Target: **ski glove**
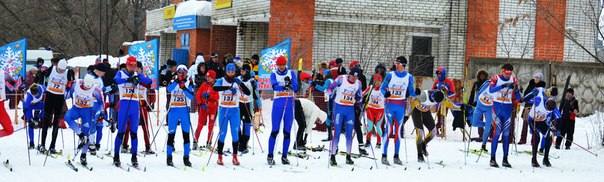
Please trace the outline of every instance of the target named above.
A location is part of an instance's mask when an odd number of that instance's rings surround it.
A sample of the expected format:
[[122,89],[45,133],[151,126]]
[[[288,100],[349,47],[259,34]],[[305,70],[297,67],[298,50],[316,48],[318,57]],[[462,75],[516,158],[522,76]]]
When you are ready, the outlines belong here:
[[237,93],[237,89],[233,87],[232,87],[228,90],[230,90],[232,94],[236,94]]
[[203,94],[202,92],[202,97],[206,98],[206,99],[209,97],[209,93],[208,92],[204,92]]
[[506,83],[502,85],[502,88],[507,88],[505,87],[510,88],[514,88],[514,83]]
[[389,98],[391,95],[390,91],[387,91],[385,95],[384,96],[385,98]]
[[201,104],[201,108],[204,110],[207,110],[207,106],[205,104]]

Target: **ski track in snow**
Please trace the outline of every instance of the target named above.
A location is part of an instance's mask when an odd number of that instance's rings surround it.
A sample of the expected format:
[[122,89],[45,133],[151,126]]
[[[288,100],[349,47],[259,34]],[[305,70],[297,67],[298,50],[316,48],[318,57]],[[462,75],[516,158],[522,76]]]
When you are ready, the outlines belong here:
[[[453,119],[450,112],[447,119],[448,137],[446,141],[436,137],[428,146],[430,170],[427,163],[418,163],[415,143],[415,134],[410,134],[414,126],[410,121],[405,124],[407,151],[405,158],[405,142],[401,141],[400,157],[404,166],[385,166],[380,163],[382,149],[374,149],[378,166],[371,159],[363,158],[354,159],[355,166],[345,165],[345,156],[337,155],[338,167],[328,167],[328,152],[307,152],[320,159],[302,159],[290,156],[291,166],[281,166],[279,153],[282,149],[283,132],[280,132],[274,152],[277,165],[269,168],[266,161],[271,122],[272,100],[263,100],[263,116],[266,126],[262,133],[258,133],[264,153],[261,152],[260,147],[253,133],[248,145],[254,145],[254,156],[250,147],[250,153],[238,157],[242,167],[233,166],[231,162],[232,156],[223,157],[224,167],[216,164],[217,155],[213,154],[208,166],[205,165],[211,153],[207,152],[202,156],[191,156],[193,167],[184,169],[182,158],[182,134],[179,126],[176,133],[175,142],[177,152],[174,156],[174,163],[181,170],[166,166],[166,154],[161,150],[165,145],[167,134],[162,128],[159,132],[156,141],[158,155],[138,156],[140,167],[147,167],[147,172],[131,169],[127,172],[112,166],[112,158],[106,157],[102,159],[88,155],[88,165],[94,167],[94,171],[87,171],[82,166],[74,165],[81,170],[75,172],[66,166],[67,156],[73,157],[73,132],[67,128],[63,131],[65,142],[64,155],[56,159],[50,157],[43,168],[44,155],[39,155],[35,150],[31,150],[31,167],[28,164],[25,128],[8,137],[0,138],[0,160],[5,162],[8,158],[13,168],[13,173],[3,167],[0,171],[2,181],[113,181],[132,181],[217,180],[232,181],[244,179],[255,181],[352,181],[362,181],[400,179],[406,181],[423,181],[427,180],[448,181],[545,181],[601,181],[604,176],[604,154],[601,145],[591,142],[592,150],[601,157],[596,157],[573,145],[570,150],[557,150],[552,147],[551,153],[561,159],[550,159],[552,167],[531,168],[530,155],[521,153],[516,154],[514,145],[510,144],[509,161],[514,168],[490,168],[488,164],[489,158],[486,154],[476,163],[477,156],[472,154],[467,155],[467,164],[464,165],[464,153],[460,152],[464,147],[460,130],[452,131],[450,126]],[[600,117],[592,116],[576,120],[575,142],[587,148],[586,132],[592,138],[595,134],[589,121],[599,122]],[[307,145],[317,146],[324,145],[328,148],[330,143],[319,141],[328,135],[324,132],[313,131],[309,136]],[[100,151],[96,155],[104,155],[107,151],[107,141],[109,136],[114,138],[117,133],[109,133],[107,126],[104,130]],[[130,162],[130,154],[120,154],[122,163],[126,169],[126,164]],[[200,135],[200,144],[205,144],[207,135],[207,125]],[[158,129],[154,112],[149,114],[154,131]],[[391,140],[388,153],[388,160],[392,164],[393,149],[394,145]],[[294,121],[290,147],[294,143],[297,127]],[[497,151],[497,161],[501,166],[502,148],[500,144]],[[227,133],[225,149],[231,148],[231,134]],[[144,151],[144,142],[139,132],[139,151]],[[197,125],[197,113],[191,113],[194,129]],[[530,145],[518,145],[518,151],[530,150]],[[356,137],[353,141],[352,153],[358,153]],[[340,150],[345,150],[345,137],[341,135]],[[62,149],[60,131],[57,140],[57,149]],[[472,142],[469,148],[474,149],[480,148],[480,143]],[[162,107],[159,119],[165,118],[165,108]],[[215,126],[214,136],[218,137],[218,120]],[[36,128],[34,141],[37,145],[38,132]],[[8,110],[9,115],[14,118],[14,110]],[[435,164],[442,160],[446,167]],[[14,125],[16,131],[24,125]],[[542,156],[538,156],[538,160],[541,165]],[[472,136],[477,136],[475,127]],[[521,126],[521,118],[516,125]],[[370,155],[372,149],[366,148]],[[50,133],[46,142],[50,142]],[[165,102],[165,96],[160,101]],[[193,151],[196,155],[200,151]],[[19,111],[19,117],[23,114]]]

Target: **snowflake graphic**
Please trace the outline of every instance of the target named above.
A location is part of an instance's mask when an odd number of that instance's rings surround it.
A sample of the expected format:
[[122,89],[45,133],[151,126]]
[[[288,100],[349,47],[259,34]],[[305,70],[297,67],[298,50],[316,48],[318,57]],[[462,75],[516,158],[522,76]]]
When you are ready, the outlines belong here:
[[23,55],[21,51],[22,50],[14,51],[13,48],[9,46],[3,53],[0,53],[0,70],[3,70],[7,72],[15,78],[17,78],[22,66],[21,66],[23,62]]
[[280,56],[288,57],[286,49],[274,49],[270,50],[262,55],[263,62],[262,63],[263,70],[264,69],[268,72],[273,72],[277,69],[276,64],[276,59]]

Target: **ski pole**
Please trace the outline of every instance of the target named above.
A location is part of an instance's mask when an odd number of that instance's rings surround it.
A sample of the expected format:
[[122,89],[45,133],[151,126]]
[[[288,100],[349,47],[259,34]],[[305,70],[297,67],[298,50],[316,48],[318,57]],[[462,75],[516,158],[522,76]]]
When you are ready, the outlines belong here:
[[[26,140],[26,142],[28,154],[28,161],[30,167],[31,165],[31,161],[29,147],[29,134],[28,132],[30,131],[26,132],[25,131],[26,137],[27,142]],[[26,126],[25,128],[27,128],[29,126],[29,122],[25,122]]]

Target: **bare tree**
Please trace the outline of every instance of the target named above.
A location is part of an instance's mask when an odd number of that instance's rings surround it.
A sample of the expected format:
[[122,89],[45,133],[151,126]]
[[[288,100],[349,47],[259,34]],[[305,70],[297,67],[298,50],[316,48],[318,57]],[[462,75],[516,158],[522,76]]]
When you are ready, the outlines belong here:
[[146,10],[157,8],[161,5],[161,0],[35,0],[1,0],[0,5],[0,27],[0,32],[7,32],[0,35],[0,44],[5,44],[21,38],[29,38],[29,47],[50,47],[55,51],[67,57],[99,53],[102,47],[106,53],[110,50],[117,50],[123,41],[131,41],[143,39],[145,15]]
[[[561,20],[558,16],[547,7],[557,6],[557,4],[546,4],[546,5],[537,3],[536,0],[532,0],[532,3],[536,6],[537,14],[541,14],[543,19],[553,28],[558,32],[563,34],[565,38],[572,42],[591,57],[599,63],[604,65],[604,61],[598,57],[598,50],[589,48],[586,44],[580,41],[581,34],[574,33],[573,27],[567,27],[566,22]],[[602,31],[603,26],[600,21],[600,18],[603,12],[602,11],[604,7],[604,3],[600,2],[602,0],[581,0],[581,2],[585,2],[587,5],[585,6],[581,6],[581,10],[586,19],[590,22],[590,26],[592,26],[595,31],[594,33],[597,34],[596,40],[600,41],[604,40],[604,34]],[[578,3],[574,1],[568,1],[567,3]]]

